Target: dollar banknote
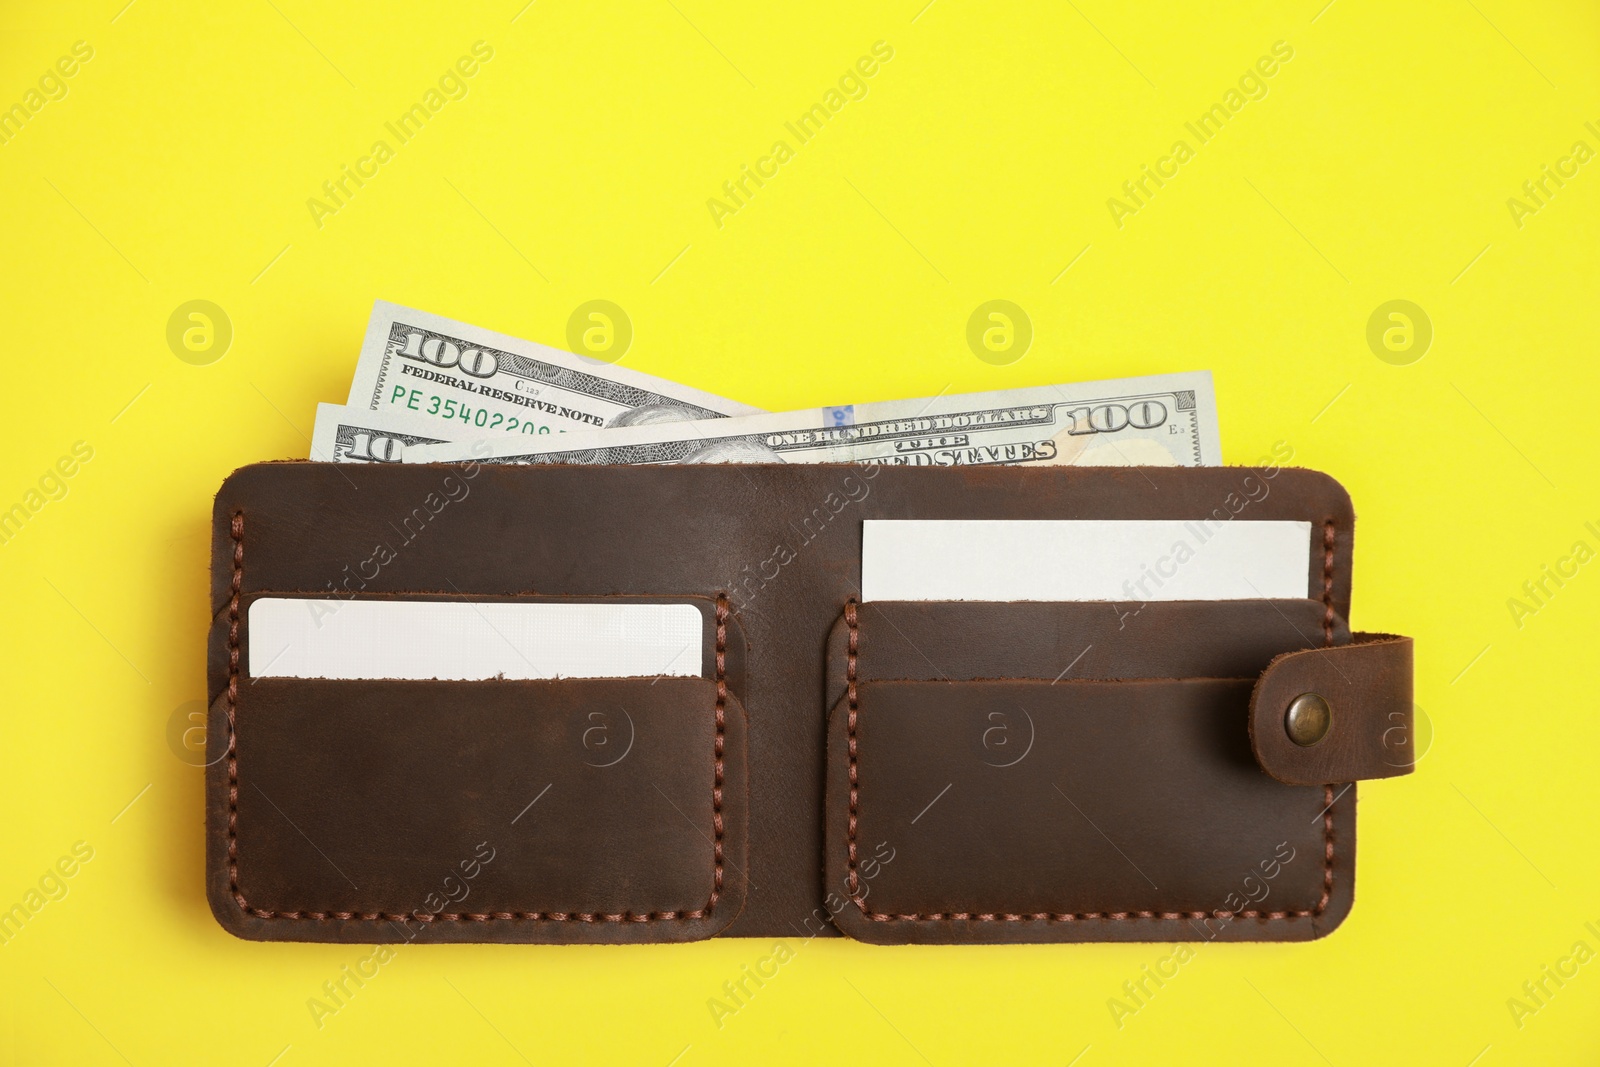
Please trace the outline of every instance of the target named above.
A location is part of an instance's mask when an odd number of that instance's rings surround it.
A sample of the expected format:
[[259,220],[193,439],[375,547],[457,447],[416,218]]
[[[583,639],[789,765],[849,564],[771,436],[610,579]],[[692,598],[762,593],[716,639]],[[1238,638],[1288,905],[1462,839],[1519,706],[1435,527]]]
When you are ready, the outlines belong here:
[[565,431],[755,414],[763,410],[661,378],[379,300],[368,324],[347,405],[377,416],[415,417],[439,426],[438,436],[445,441],[502,433],[536,436]]
[[347,463],[397,463],[403,461],[404,450],[412,446],[447,443],[449,439],[443,433],[449,426],[413,413],[371,412],[345,405],[322,403],[318,406],[312,437],[310,458],[317,461]]
[[864,463],[917,466],[997,465],[1220,465],[1221,455],[1215,400],[1209,371],[800,410],[713,420],[637,426],[536,437],[502,437],[406,446],[404,462],[651,464],[711,462]]

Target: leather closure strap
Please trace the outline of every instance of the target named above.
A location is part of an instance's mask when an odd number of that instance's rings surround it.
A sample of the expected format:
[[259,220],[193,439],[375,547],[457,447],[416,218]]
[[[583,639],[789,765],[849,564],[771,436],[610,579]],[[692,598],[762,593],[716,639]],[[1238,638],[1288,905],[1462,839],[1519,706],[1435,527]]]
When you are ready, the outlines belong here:
[[[1253,752],[1261,767],[1275,779],[1293,785],[1310,785],[1382,778],[1412,773],[1414,762],[1413,735],[1413,645],[1410,637],[1356,632],[1350,644],[1289,652],[1275,658],[1256,682],[1250,705],[1249,731]],[[1326,705],[1326,716],[1316,697]]]

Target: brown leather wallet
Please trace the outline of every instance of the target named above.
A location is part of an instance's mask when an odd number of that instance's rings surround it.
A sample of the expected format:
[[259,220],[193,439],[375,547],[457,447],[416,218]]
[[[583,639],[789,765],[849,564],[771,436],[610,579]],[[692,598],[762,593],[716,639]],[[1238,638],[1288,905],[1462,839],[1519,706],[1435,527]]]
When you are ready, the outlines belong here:
[[[889,467],[838,465],[339,465],[293,462],[244,467],[219,489],[214,514],[207,790],[207,898],[223,927],[256,940],[606,943],[841,934],[876,943],[1314,939],[1337,927],[1354,903],[1356,780],[1408,773],[1412,765],[1410,639],[1348,632],[1354,516],[1344,489],[1317,471],[1270,468]],[[1310,598],[1195,602],[859,602],[863,519],[1184,519],[1200,540],[1215,523],[1278,519],[1311,523]],[[699,677],[457,681],[343,680],[252,676],[248,606],[260,596],[691,603],[702,613],[705,653]]]

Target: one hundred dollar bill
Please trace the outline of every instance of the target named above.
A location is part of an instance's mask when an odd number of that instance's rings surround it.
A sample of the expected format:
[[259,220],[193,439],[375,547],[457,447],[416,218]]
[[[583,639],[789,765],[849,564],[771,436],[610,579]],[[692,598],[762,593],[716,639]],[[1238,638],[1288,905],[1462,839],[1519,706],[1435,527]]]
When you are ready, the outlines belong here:
[[1035,387],[991,392],[772,413],[717,420],[637,426],[545,437],[501,437],[406,447],[404,462],[643,464],[715,462],[862,463],[916,466],[998,465],[1209,466],[1222,462],[1211,373],[1203,371],[1137,378]]
[[537,436],[569,431],[754,414],[763,410],[657,377],[383,301],[376,301],[348,398],[348,406],[377,415],[413,416],[439,424],[439,437],[447,441],[503,433]]
[[447,443],[450,439],[441,431],[450,428],[441,423],[412,413],[371,412],[345,405],[322,403],[318,405],[312,438],[310,458],[317,461],[347,463],[401,463],[405,450],[413,446]]

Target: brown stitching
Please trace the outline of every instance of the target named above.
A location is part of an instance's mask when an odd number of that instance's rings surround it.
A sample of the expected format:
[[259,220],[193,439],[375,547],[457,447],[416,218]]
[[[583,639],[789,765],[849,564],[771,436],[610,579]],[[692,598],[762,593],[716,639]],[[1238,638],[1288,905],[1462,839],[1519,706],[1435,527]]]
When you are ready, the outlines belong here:
[[236,739],[236,711],[240,654],[239,641],[239,607],[243,573],[243,515],[240,511],[231,518],[230,532],[234,545],[229,609],[229,677],[227,690],[228,750],[228,855],[230,893],[241,909],[255,911],[247,903],[238,886],[237,818],[238,781]]
[[724,822],[722,810],[724,777],[724,740],[727,691],[725,674],[726,668],[726,640],[729,605],[725,596],[718,595],[715,608],[715,670],[716,696],[714,705],[715,721],[713,802],[714,852],[713,888],[707,904],[697,912],[688,914],[687,918],[701,918],[707,915],[715,905],[722,891]]
[[[1126,921],[1142,919],[1187,920],[1259,918],[1267,921],[1321,916],[1330,902],[1333,884],[1334,833],[1332,809],[1336,799],[1332,785],[1325,785],[1323,818],[1324,834],[1324,864],[1323,891],[1314,909],[1273,911],[1247,910],[1236,912],[1224,911],[1159,912],[1011,913],[940,912],[925,914],[883,913],[867,909],[866,898],[859,894],[856,837],[859,814],[859,788],[857,727],[859,714],[858,675],[859,629],[856,602],[852,599],[846,602],[844,616],[848,630],[847,655],[847,748],[849,759],[849,802],[847,832],[848,864],[846,887],[850,899],[870,922],[904,921],[1049,922]],[[1325,600],[1331,613],[1332,550],[1329,546],[1325,566]],[[1332,546],[1333,524],[1330,519],[1325,528],[1325,545]],[[1332,642],[1331,623],[1326,623],[1328,644]]]
[[691,912],[663,911],[640,914],[580,912],[411,913],[311,911],[275,911],[249,905],[238,884],[237,812],[238,786],[236,734],[236,710],[241,652],[239,642],[239,610],[243,573],[243,512],[234,514],[229,527],[234,546],[229,608],[228,757],[228,795],[227,850],[230,894],[240,909],[257,918],[314,921],[351,920],[401,922],[486,922],[497,920],[608,923],[700,920],[709,916],[721,896],[724,877],[723,839],[725,830],[723,814],[724,754],[727,691],[726,678],[727,597],[720,595],[716,599],[714,779],[712,797],[714,836],[713,886],[706,905]]
[[860,905],[856,839],[859,803],[858,752],[857,737],[858,703],[857,675],[859,643],[859,632],[855,601],[851,599],[845,605],[845,618],[848,628],[847,651],[847,734],[849,786],[848,829],[847,835],[848,857],[847,893]]
[[1325,805],[1323,816],[1325,844],[1324,855],[1324,871],[1323,892],[1312,914],[1319,915],[1325,910],[1331,898],[1333,884],[1334,834],[1332,809],[1336,799],[1332,783],[1325,786],[1324,799]]

